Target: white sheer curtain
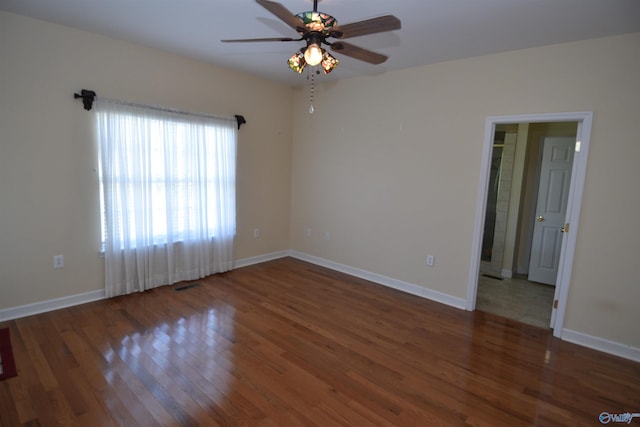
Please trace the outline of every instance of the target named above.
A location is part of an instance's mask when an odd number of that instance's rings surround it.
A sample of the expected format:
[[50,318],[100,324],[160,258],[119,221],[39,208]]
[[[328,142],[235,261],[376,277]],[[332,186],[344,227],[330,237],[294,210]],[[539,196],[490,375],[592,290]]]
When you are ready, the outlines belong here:
[[107,297],[130,293],[180,281],[196,279],[233,268],[233,256],[236,214],[235,209],[235,186],[237,123],[234,119],[220,119],[135,106],[98,98],[95,104],[97,122],[105,262],[105,285]]

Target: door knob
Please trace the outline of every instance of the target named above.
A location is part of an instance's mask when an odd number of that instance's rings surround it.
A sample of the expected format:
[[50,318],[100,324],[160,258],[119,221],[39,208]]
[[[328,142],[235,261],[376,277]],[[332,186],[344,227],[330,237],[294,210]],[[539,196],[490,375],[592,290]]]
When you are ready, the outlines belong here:
[[536,219],[536,221],[541,222],[545,221],[544,220],[544,217],[542,216],[537,216]]

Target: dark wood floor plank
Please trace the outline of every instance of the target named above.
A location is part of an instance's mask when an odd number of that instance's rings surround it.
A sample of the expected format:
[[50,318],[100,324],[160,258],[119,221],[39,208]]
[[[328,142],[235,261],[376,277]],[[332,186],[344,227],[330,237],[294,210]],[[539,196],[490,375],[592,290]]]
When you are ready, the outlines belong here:
[[[10,395],[13,400],[18,418],[22,424],[37,420],[38,416],[32,404],[32,400],[29,394],[29,388],[30,384],[38,382],[34,372],[26,372],[21,381],[8,381],[0,382],[0,386],[8,387],[10,390]],[[5,325],[10,328],[11,334],[11,341],[15,357],[16,354],[26,354],[26,349],[19,333],[13,321]]]
[[[189,282],[5,322],[0,327],[10,327],[19,376],[0,382],[0,424],[4,425],[197,426],[444,426],[597,425],[600,412],[620,413],[640,411],[640,364],[560,341],[545,330],[486,313],[462,311],[291,258],[284,258]],[[178,292],[174,288],[193,283],[199,284]]]
[[0,383],[0,402],[3,402],[3,410],[0,411],[0,426],[18,426],[22,424],[19,417],[18,410],[12,396],[12,391],[10,387],[8,382],[5,381],[5,384]]

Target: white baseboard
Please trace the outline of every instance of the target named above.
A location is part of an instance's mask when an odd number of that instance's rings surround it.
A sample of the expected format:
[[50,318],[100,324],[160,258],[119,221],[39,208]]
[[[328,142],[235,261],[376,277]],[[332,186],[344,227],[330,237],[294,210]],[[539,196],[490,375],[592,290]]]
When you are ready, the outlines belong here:
[[290,255],[290,250],[284,250],[261,255],[247,258],[241,259],[235,261],[235,268],[239,268],[261,263],[277,259],[286,257]]
[[617,356],[634,361],[640,362],[640,348],[634,347],[616,342],[574,331],[566,329],[563,329],[561,335],[561,339],[586,347],[599,351]]
[[352,267],[296,251],[291,251],[289,255],[295,258],[338,271],[398,290],[451,306],[460,309],[465,309],[466,299],[459,298],[420,286],[381,275]]
[[[234,267],[238,268],[269,261],[289,256],[363,279],[440,303],[460,309],[465,309],[466,300],[413,284],[345,265],[297,251],[284,250],[253,257],[236,260]],[[104,289],[93,291],[5,309],[0,309],[0,322],[42,313],[68,307],[104,299],[106,298]],[[640,362],[640,348],[627,345],[563,328],[561,335],[561,339],[586,347],[634,361]]]
[[[0,322],[11,320],[73,306],[107,298],[103,289],[89,292],[62,297],[44,301],[4,309],[0,309]],[[268,261],[289,256],[289,251],[286,250],[238,260],[234,263],[237,268]]]
[[4,309],[0,309],[0,322],[19,318],[42,313],[68,307],[95,301],[105,299],[105,290],[97,290],[89,292],[62,297],[44,301]]
[[[235,268],[240,268],[289,256],[296,258],[334,270],[338,271],[398,290],[461,309],[465,308],[466,300],[420,286],[338,263],[296,251],[284,250],[242,259],[235,260]],[[0,322],[28,316],[94,301],[106,298],[104,289],[90,292],[63,297],[54,299],[0,310]]]
[[[291,251],[289,255],[295,258],[348,274],[386,286],[441,303],[460,309],[465,309],[466,300],[416,285],[348,266],[328,260],[296,251]],[[640,362],[640,348],[638,348],[596,337],[574,331],[563,329],[561,339],[606,353],[635,361]]]

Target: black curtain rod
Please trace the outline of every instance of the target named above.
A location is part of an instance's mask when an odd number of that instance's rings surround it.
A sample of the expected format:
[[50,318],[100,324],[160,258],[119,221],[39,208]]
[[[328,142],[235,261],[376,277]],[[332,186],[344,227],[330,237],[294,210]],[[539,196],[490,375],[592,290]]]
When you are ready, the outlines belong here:
[[[74,99],[80,99],[81,97],[83,103],[84,109],[88,111],[92,109],[93,103],[97,95],[95,91],[88,90],[82,89],[79,94],[74,92]],[[241,125],[247,123],[245,118],[241,115],[234,115],[237,122],[238,129],[240,129]],[[179,111],[168,109],[164,109],[153,107],[154,109],[170,111],[172,112],[185,113]],[[131,105],[136,105],[135,103]]]

